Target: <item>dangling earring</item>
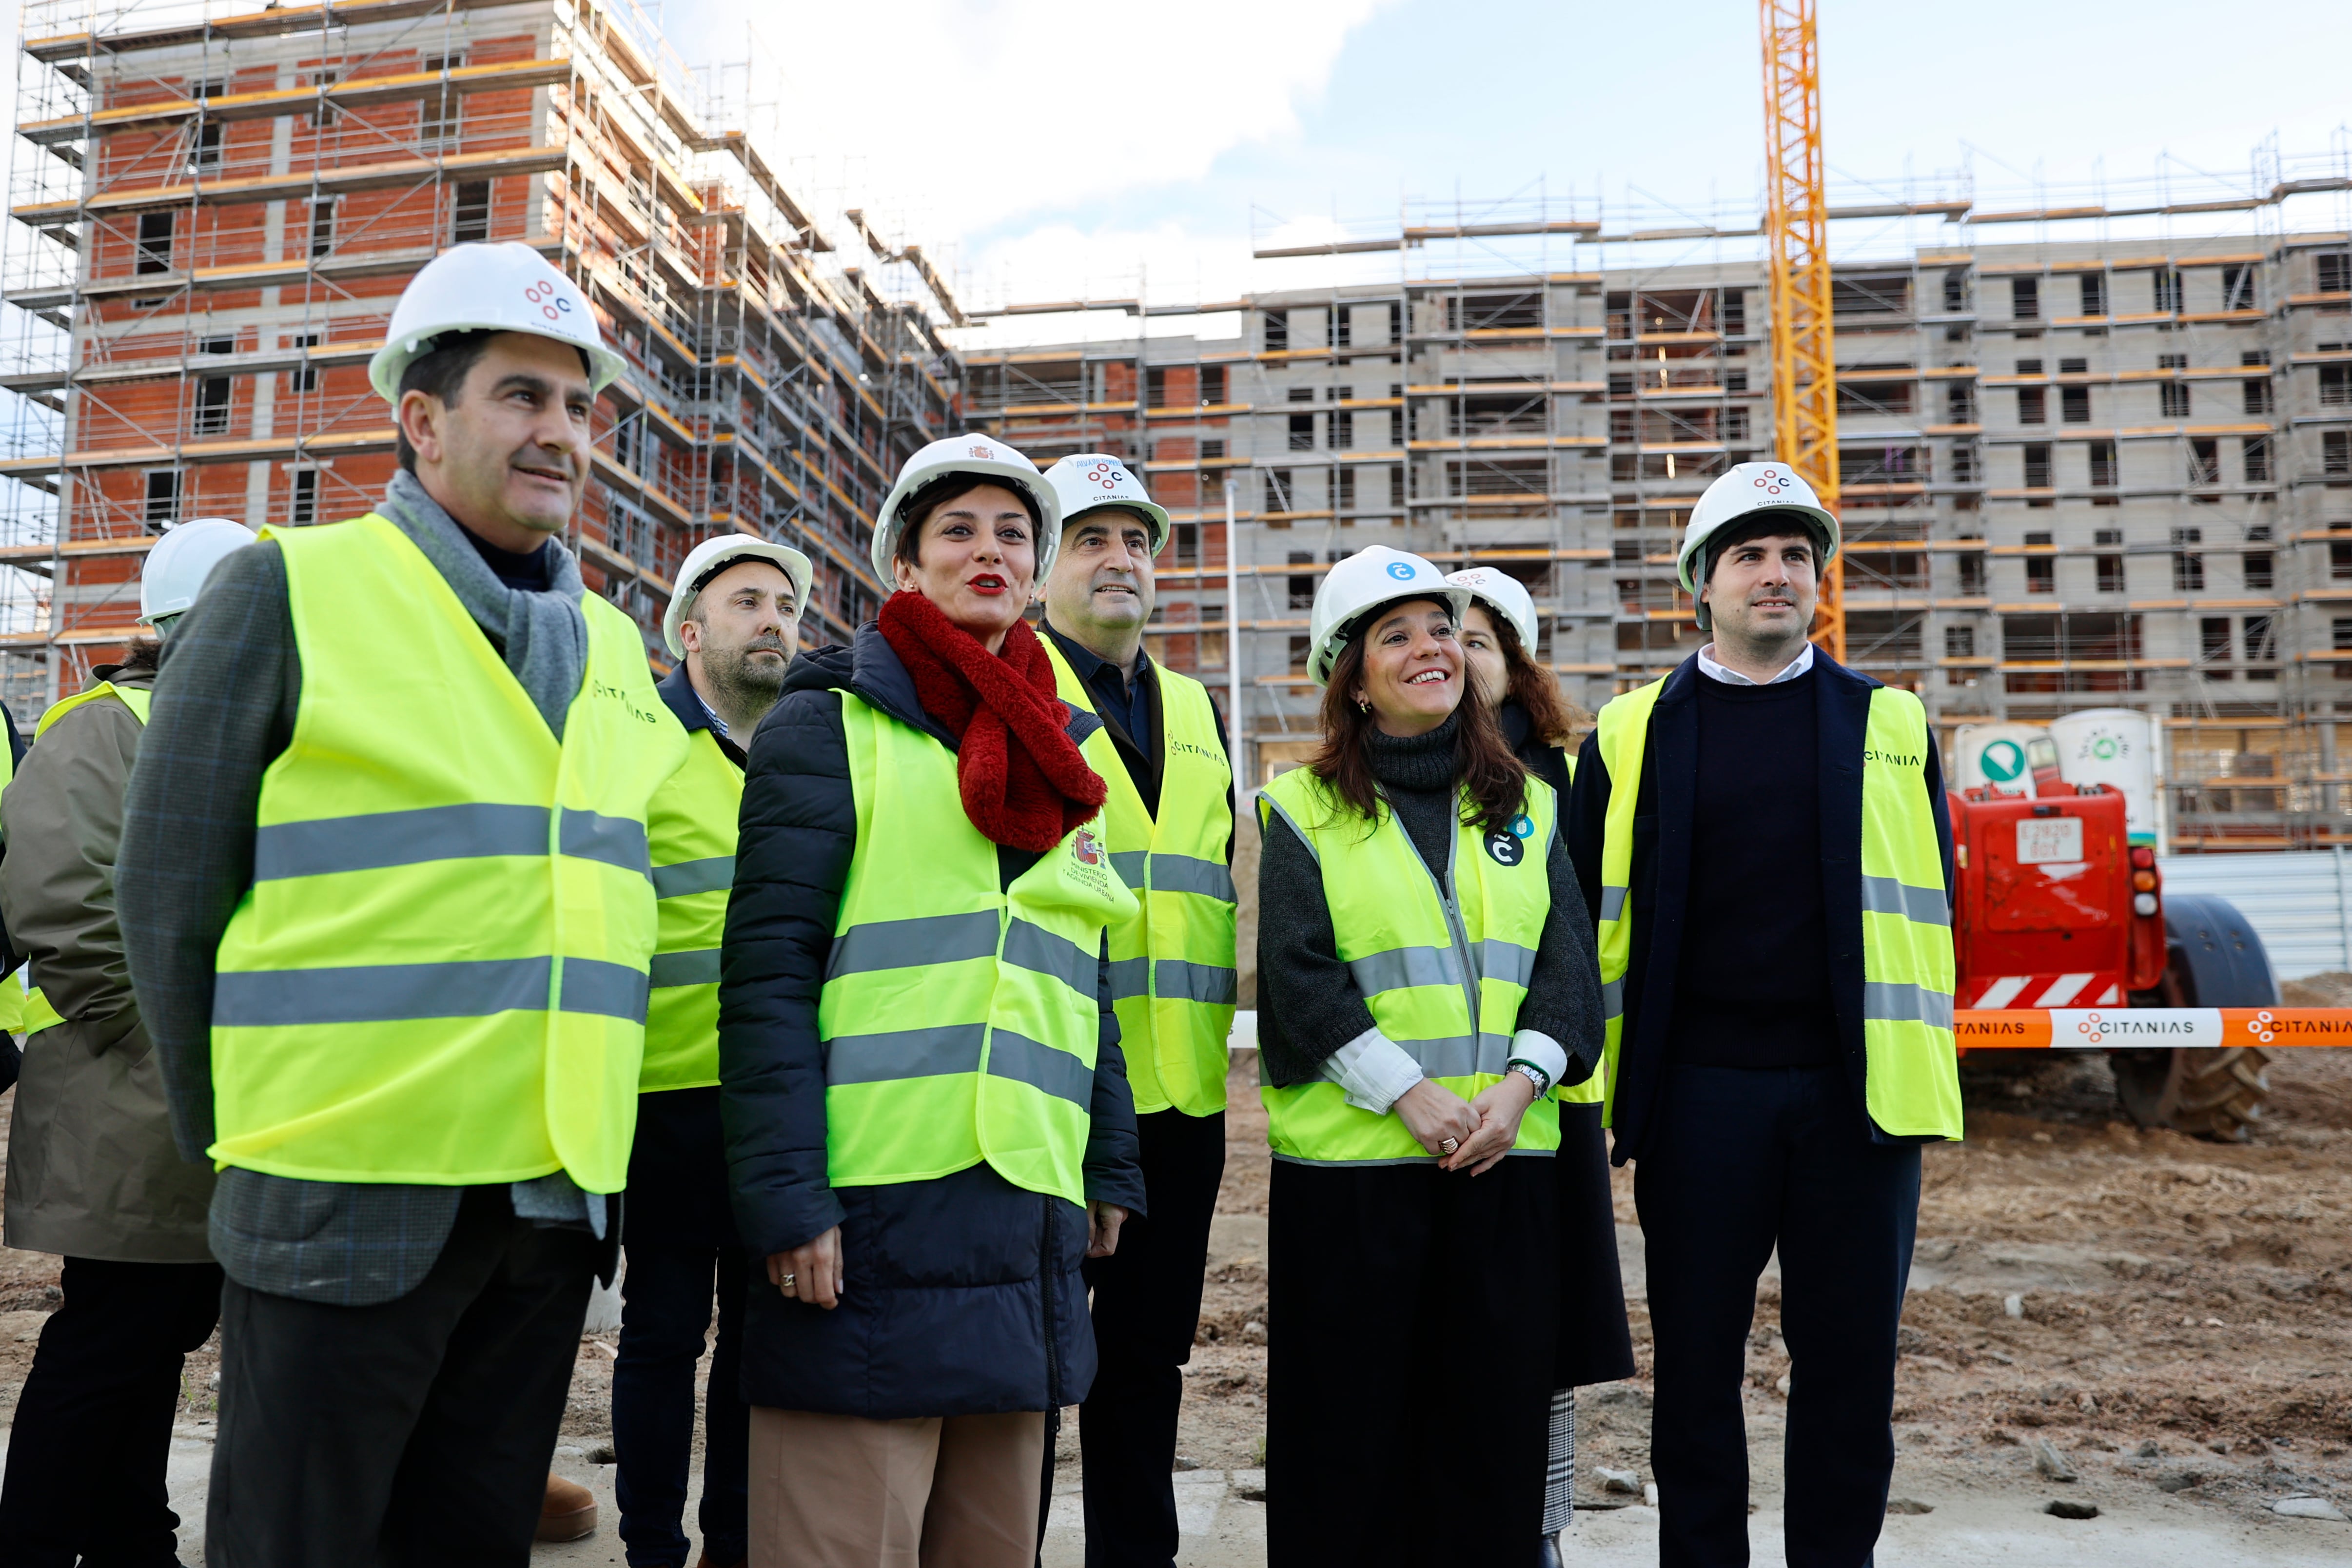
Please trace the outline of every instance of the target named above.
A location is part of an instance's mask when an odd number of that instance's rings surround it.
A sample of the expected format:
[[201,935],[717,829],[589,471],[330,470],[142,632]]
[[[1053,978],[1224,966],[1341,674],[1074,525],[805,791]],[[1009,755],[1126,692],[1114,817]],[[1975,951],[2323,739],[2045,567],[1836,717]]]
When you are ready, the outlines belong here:
[[1371,710],[1371,705],[1365,700],[1359,698],[1356,704],[1360,713],[1368,714]]

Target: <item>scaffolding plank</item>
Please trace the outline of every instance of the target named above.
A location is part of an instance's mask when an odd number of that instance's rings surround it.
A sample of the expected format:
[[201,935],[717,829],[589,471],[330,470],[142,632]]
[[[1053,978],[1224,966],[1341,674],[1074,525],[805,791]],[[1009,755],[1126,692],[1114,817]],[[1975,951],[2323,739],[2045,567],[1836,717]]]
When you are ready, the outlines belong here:
[[337,109],[356,109],[393,102],[420,100],[444,89],[463,93],[538,88],[568,80],[573,66],[571,60],[548,58],[498,62],[439,71],[347,79],[329,86],[226,94],[205,99],[172,98],[22,124],[17,132],[35,144],[47,145],[194,120],[201,114],[207,121],[243,121],[315,111],[321,102]]
[[550,172],[566,164],[568,149],[550,145],[343,165],[310,173],[246,176],[208,182],[199,179],[103,191],[70,201],[30,204],[12,208],[13,216],[37,227],[89,214],[124,212],[193,205],[244,204],[389,187],[438,178],[458,178],[473,174],[518,176]]

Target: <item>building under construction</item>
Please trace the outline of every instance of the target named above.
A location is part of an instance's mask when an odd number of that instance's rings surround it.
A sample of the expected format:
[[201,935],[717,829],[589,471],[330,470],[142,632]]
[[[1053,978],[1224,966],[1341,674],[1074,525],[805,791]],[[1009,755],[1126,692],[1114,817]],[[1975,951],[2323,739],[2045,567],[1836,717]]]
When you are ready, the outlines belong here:
[[[1586,706],[1671,667],[1697,641],[1672,563],[1687,508],[1715,473],[1772,447],[1769,312],[1752,227],[1611,233],[1591,217],[1399,223],[1399,232],[1261,258],[1395,252],[1393,278],[1217,301],[1008,308],[1127,311],[1131,338],[960,357],[941,338],[969,319],[917,247],[888,245],[853,212],[840,251],[745,132],[720,121],[632,0],[373,0],[240,11],[198,0],[33,0],[22,12],[0,362],[0,577],[5,700],[26,721],[129,635],[139,559],[165,526],[202,514],[297,527],[365,510],[392,472],[394,429],[363,369],[406,277],[451,242],[520,239],[582,282],[633,368],[597,408],[596,481],[573,540],[590,583],[654,630],[675,563],[709,531],[740,528],[801,544],[822,564],[807,636],[842,639],[879,598],[864,554],[874,510],[911,448],[968,422],[1037,457],[1105,448],[1140,463],[1177,517],[1152,647],[1221,692],[1252,779],[1304,752],[1316,726],[1305,661],[1307,609],[1323,569],[1368,542],[1504,568],[1529,584],[1547,621],[1542,654]],[[2352,595],[2352,163],[2340,152],[2222,202],[1989,213],[1967,200],[1831,210],[1832,218],[1942,220],[1955,242],[1836,268],[1834,307],[1849,659],[1921,692],[1939,726],[2126,704],[2165,720],[2175,847],[2337,843],[2351,837]],[[2220,207],[2246,215],[2239,236],[1979,244],[2003,223],[2115,229]]]
[[[2150,710],[2166,721],[2174,848],[2352,842],[2352,248],[2344,231],[1915,249],[1895,262],[1837,267],[1834,291],[1848,659],[1884,680],[1917,689],[1947,741],[1957,724],[2118,705]],[[1674,567],[1682,528],[1700,490],[1728,465],[1773,455],[1769,301],[1761,261],[1640,266],[1636,241],[1707,236],[1624,236],[1636,265],[1614,266],[1599,224],[1549,220],[1486,231],[1566,235],[1563,268],[1329,288],[1178,308],[1095,302],[1138,316],[1136,338],[971,357],[965,370],[969,416],[1040,459],[1098,447],[1139,461],[1181,521],[1163,569],[1157,653],[1242,696],[1254,779],[1306,753],[1318,725],[1307,668],[1308,610],[1323,568],[1370,542],[1506,570],[1530,586],[1548,625],[1543,655],[1587,707],[1667,670],[1701,643]],[[1197,310],[1241,325],[1229,338],[1146,335],[1148,320]],[[1427,226],[1396,238],[1261,256],[1413,247],[1470,232]],[[1223,552],[1227,484],[1238,524],[1232,568]],[[2340,172],[2297,191],[2352,189]],[[1943,217],[1990,223],[1960,201]],[[2238,205],[2277,214],[2279,195]]]
[[[864,551],[874,512],[906,453],[948,428],[953,362],[932,326],[958,310],[918,251],[889,251],[859,222],[857,250],[838,253],[743,132],[699,119],[684,72],[632,0],[374,0],[248,10],[218,5],[36,0],[22,10],[5,285],[9,318],[0,385],[17,395],[1,453],[0,563],[18,573],[4,633],[11,706],[25,721],[130,634],[140,558],[167,525],[204,514],[291,527],[368,510],[393,472],[394,430],[364,370],[405,279],[442,247],[468,240],[522,241],[581,282],[633,369],[600,400],[591,499],[572,539],[589,584],[633,614],[656,648],[670,571],[702,536],[739,528],[799,545],[822,564],[805,636],[839,640],[879,602]],[[922,305],[883,299],[873,267],[926,291]]]

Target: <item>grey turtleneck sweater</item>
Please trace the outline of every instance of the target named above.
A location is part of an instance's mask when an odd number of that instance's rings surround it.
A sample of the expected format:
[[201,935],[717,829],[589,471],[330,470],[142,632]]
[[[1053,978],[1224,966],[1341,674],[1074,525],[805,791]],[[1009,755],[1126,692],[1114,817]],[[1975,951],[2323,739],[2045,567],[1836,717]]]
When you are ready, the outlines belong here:
[[[1349,967],[1337,955],[1337,942],[1316,859],[1288,824],[1275,813],[1265,834],[1259,886],[1259,1040],[1266,1080],[1284,1088],[1317,1079],[1334,1054],[1376,1026]],[[1551,1037],[1570,1058],[1562,1081],[1575,1084],[1589,1077],[1601,1054],[1603,1023],[1593,935],[1562,835],[1555,834],[1547,863],[1552,901],[1517,1025]],[[1446,876],[1455,822],[1454,752],[1459,717],[1422,736],[1401,739],[1372,731],[1367,741],[1372,770],[1397,818],[1434,878]]]

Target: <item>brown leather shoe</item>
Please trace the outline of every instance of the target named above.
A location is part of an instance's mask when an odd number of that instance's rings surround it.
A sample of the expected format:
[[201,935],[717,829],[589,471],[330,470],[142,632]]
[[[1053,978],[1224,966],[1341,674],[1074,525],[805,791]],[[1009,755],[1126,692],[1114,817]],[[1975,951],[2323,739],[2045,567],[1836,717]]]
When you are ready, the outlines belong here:
[[536,1531],[537,1541],[561,1542],[575,1541],[593,1535],[597,1528],[597,1506],[593,1493],[587,1487],[551,1474],[548,1475],[541,1518]]

